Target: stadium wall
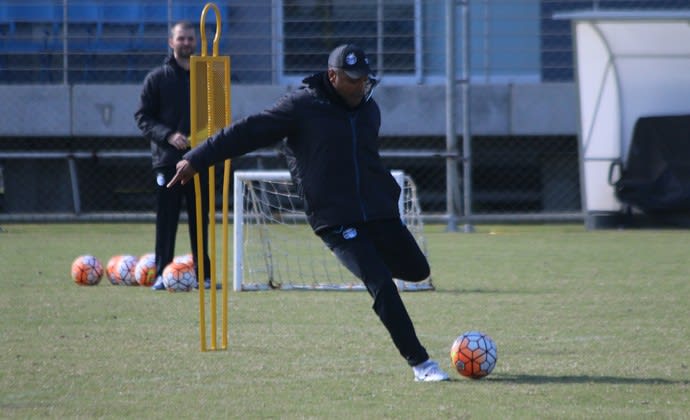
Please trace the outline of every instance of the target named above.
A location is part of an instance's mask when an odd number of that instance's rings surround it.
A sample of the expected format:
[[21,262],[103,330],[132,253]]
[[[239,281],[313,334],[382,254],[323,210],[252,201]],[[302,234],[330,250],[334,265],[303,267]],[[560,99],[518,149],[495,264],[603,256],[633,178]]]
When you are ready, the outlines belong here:
[[[0,140],[0,221],[63,220],[151,220],[154,194],[150,166],[150,152],[133,119],[141,88],[140,84],[76,84],[72,85],[0,85]],[[475,147],[473,153],[476,177],[473,189],[473,204],[477,217],[513,220],[570,220],[580,218],[576,142],[576,100],[574,83],[553,83],[535,84],[488,84],[472,86],[471,121]],[[441,217],[445,206],[445,87],[437,85],[383,86],[377,89],[376,96],[383,112],[382,155],[390,167],[403,169],[415,179],[425,217]],[[232,113],[235,120],[264,109],[294,86],[235,84],[232,93]],[[283,169],[283,162],[273,151],[233,161],[233,169]],[[461,114],[458,108],[457,135],[461,137]]]
[[[82,85],[0,85],[0,114],[0,136],[15,137],[95,136],[116,137],[129,137],[141,135],[132,118],[138,102],[141,85]],[[537,84],[495,84],[473,85],[471,89],[471,122],[473,135],[512,136],[577,135],[577,101],[574,83],[541,83]],[[376,98],[383,112],[381,136],[445,136],[445,87],[432,85],[383,86],[377,89]],[[237,85],[232,87],[232,107],[233,119],[239,119],[270,105],[292,87],[265,85]],[[461,109],[458,109],[457,133],[461,135],[462,121]]]

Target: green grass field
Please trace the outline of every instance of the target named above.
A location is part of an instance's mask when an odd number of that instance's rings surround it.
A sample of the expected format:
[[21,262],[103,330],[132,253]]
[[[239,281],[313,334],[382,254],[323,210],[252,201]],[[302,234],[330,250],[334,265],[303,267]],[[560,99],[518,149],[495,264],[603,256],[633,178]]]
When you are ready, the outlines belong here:
[[[81,253],[93,253],[105,263],[113,254],[150,252],[153,244],[153,224],[8,224],[0,234],[0,418],[388,418],[403,419],[470,418],[690,418],[690,249],[687,231],[663,230],[585,232],[582,226],[478,226],[476,234],[444,233],[444,226],[427,226],[428,246],[436,291],[403,294],[419,335],[430,354],[448,368],[453,380],[447,383],[416,383],[372,310],[369,296],[363,292],[251,292],[230,294],[230,350],[203,354],[199,350],[197,292],[183,293],[152,292],[146,288],[111,286],[105,278],[97,287],[79,287],[69,277],[70,262]],[[485,380],[470,381],[450,371],[448,351],[457,334],[475,328],[489,333],[498,344],[499,358],[495,371]],[[186,231],[178,233],[178,254],[188,252]]]

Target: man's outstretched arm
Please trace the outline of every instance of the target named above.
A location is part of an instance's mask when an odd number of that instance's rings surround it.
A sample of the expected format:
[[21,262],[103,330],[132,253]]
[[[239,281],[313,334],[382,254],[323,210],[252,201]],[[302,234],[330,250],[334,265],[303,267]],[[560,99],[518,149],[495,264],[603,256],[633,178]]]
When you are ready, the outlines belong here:
[[176,173],[167,185],[168,189],[178,183],[184,185],[191,180],[196,173],[197,172],[188,160],[183,159],[179,161],[176,165]]

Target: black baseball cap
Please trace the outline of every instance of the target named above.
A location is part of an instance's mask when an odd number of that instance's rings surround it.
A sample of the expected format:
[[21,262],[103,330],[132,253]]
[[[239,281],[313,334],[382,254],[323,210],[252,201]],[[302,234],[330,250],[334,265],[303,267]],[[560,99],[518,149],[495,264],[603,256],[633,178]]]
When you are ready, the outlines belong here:
[[328,61],[329,68],[336,68],[341,69],[350,77],[354,79],[358,79],[372,74],[368,59],[364,51],[354,44],[344,44],[335,48],[330,54]]

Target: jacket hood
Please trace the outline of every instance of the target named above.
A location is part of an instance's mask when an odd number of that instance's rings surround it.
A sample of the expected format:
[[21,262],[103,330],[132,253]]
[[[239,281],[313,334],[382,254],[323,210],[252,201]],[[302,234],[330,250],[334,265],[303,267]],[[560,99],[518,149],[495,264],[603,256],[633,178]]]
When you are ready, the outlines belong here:
[[326,96],[331,102],[336,103],[347,108],[349,108],[345,102],[336,91],[328,79],[328,75],[326,71],[322,71],[311,75],[303,79],[304,88],[308,88],[316,90],[320,94]]
[[348,109],[353,109],[358,108],[363,104],[367,102],[371,99],[373,88],[378,82],[376,79],[370,79],[370,89],[365,96],[364,100],[356,108],[351,108],[337,92],[329,80],[327,71],[322,71],[308,76],[302,80],[303,88],[310,88],[315,90],[326,97],[332,102],[342,106]]

